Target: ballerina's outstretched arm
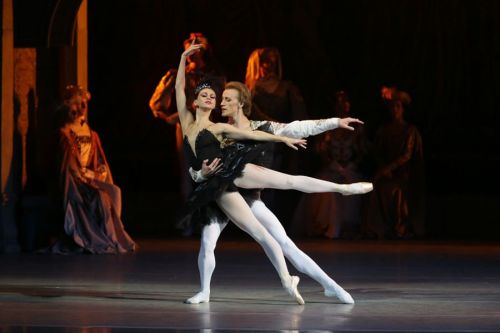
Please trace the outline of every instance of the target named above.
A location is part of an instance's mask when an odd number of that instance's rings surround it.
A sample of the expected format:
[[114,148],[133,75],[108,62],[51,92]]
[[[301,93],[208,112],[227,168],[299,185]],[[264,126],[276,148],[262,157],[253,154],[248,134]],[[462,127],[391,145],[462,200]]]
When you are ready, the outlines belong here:
[[223,123],[216,123],[210,127],[210,131],[220,138],[225,137],[236,140],[250,140],[259,141],[276,142],[280,142],[284,143],[293,149],[298,150],[298,147],[306,148],[307,140],[300,138],[292,138],[287,136],[283,136],[271,134],[266,132],[257,130],[251,131],[240,129],[229,124]]
[[182,53],[177,73],[175,85],[176,101],[177,108],[178,112],[178,116],[180,121],[183,133],[187,133],[187,129],[194,121],[194,117],[192,113],[188,110],[186,103],[187,99],[185,93],[185,69],[187,57],[192,54],[199,51],[202,46],[201,44],[193,44]]

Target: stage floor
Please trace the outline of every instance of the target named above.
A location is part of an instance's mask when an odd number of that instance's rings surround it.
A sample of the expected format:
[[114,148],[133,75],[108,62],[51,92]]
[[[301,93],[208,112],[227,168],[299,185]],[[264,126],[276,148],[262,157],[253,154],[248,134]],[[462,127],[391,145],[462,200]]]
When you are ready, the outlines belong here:
[[[431,332],[500,331],[500,243],[423,242],[415,241],[399,242],[307,240],[298,242],[299,246],[354,297],[356,305],[339,304],[336,298],[326,298],[317,283],[302,274],[299,288],[306,302],[305,306],[296,305],[281,287],[277,275],[261,249],[249,240],[221,240],[216,253],[217,265],[213,278],[211,303],[195,305],[184,304],[183,300],[198,291],[197,253],[199,242],[192,239],[171,240],[141,240],[139,252],[132,255],[56,255],[10,254],[0,255],[0,332],[145,332],[149,331],[182,332],[230,332],[241,331],[278,332],[317,331],[346,332]],[[297,271],[289,264],[292,273]]]

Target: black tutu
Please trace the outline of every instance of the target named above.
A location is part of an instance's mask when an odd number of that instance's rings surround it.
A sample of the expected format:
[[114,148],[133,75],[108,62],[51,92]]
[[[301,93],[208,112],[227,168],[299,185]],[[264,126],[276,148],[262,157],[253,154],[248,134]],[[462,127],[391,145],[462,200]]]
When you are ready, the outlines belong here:
[[220,209],[214,201],[224,192],[233,192],[239,190],[233,183],[236,178],[240,177],[246,164],[252,162],[258,158],[265,149],[266,144],[244,143],[235,143],[224,149],[222,158],[223,168],[217,175],[211,177],[198,185],[189,198],[186,207],[192,214],[192,218],[196,223],[207,224],[211,223],[214,219],[209,217],[217,216],[216,221],[221,222],[228,221],[226,216]]
[[[222,168],[216,175],[209,177],[206,181],[199,183],[188,199],[184,212],[183,218],[180,221],[179,226],[183,228],[189,228],[198,225],[206,225],[216,221],[220,223],[228,221],[226,216],[217,205],[214,201],[224,192],[233,192],[239,190],[233,183],[235,179],[241,176],[244,168],[247,163],[252,163],[259,160],[268,148],[270,144],[250,141],[237,142],[229,145],[222,149],[219,148],[219,141],[212,135],[203,134],[210,131],[206,130],[201,132],[196,141],[197,151],[199,150],[195,163],[190,163],[196,167],[201,168],[201,161],[208,158],[209,162],[214,158],[220,157],[223,164]],[[202,154],[211,148],[215,148],[215,141],[216,141],[218,152],[212,152],[211,157]],[[195,157],[186,140],[185,144],[189,146],[188,156]],[[213,143],[206,143],[207,139]]]

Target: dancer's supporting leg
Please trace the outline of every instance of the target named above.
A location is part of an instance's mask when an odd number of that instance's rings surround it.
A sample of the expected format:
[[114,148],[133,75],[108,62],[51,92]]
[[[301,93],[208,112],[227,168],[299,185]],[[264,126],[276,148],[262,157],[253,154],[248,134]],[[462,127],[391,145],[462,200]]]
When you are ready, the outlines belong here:
[[[255,201],[251,206],[252,212],[259,221],[268,231],[281,247],[285,257],[289,259],[296,269],[310,277],[322,285],[325,291],[325,295],[338,297],[343,303],[350,304],[354,303],[352,297],[322,270],[315,262],[297,247],[287,235],[282,225],[277,218],[267,207],[262,201]],[[210,287],[211,279],[215,266],[215,256],[214,251],[219,237],[227,222],[212,221],[211,224],[204,226],[202,230],[201,244],[198,259],[198,266],[200,275],[201,289],[197,294],[187,300],[186,303],[194,304],[206,302],[210,301]]]
[[262,225],[267,229],[274,239],[278,242],[281,247],[285,257],[289,260],[296,269],[310,277],[322,285],[325,291],[325,296],[335,296],[339,298],[341,302],[348,304],[354,304],[353,298],[340,286],[332,279],[308,256],[296,246],[286,233],[282,225],[275,215],[272,213],[262,201],[258,200],[252,203],[251,208],[252,212]]
[[203,226],[198,261],[198,265],[200,276],[201,290],[194,296],[186,300],[186,303],[195,304],[209,302],[210,298],[210,284],[212,275],[216,265],[214,252],[217,241],[222,231],[226,227],[227,223],[218,221],[213,216],[214,220],[210,224]]
[[235,180],[234,183],[237,187],[249,189],[263,188],[287,190],[296,190],[307,193],[337,192],[346,195],[367,193],[373,189],[373,184],[364,182],[349,184],[339,184],[310,177],[289,175],[249,163],[244,167],[243,175]]
[[217,199],[217,203],[227,216],[231,220],[240,228],[253,237],[263,248],[268,257],[277,271],[283,286],[292,297],[300,304],[305,304],[297,288],[299,278],[295,276],[290,276],[286,264],[282,251],[279,245],[276,241],[259,222],[252,213],[247,204],[238,192],[225,192]]

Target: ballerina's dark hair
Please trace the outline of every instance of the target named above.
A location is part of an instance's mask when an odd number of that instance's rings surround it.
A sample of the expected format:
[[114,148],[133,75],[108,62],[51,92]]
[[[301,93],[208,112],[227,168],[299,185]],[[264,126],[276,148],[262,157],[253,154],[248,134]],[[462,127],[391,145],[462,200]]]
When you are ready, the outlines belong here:
[[205,77],[200,80],[195,88],[194,93],[195,97],[197,97],[200,92],[204,89],[208,88],[214,90],[217,96],[220,96],[224,84],[223,80],[217,77]]

